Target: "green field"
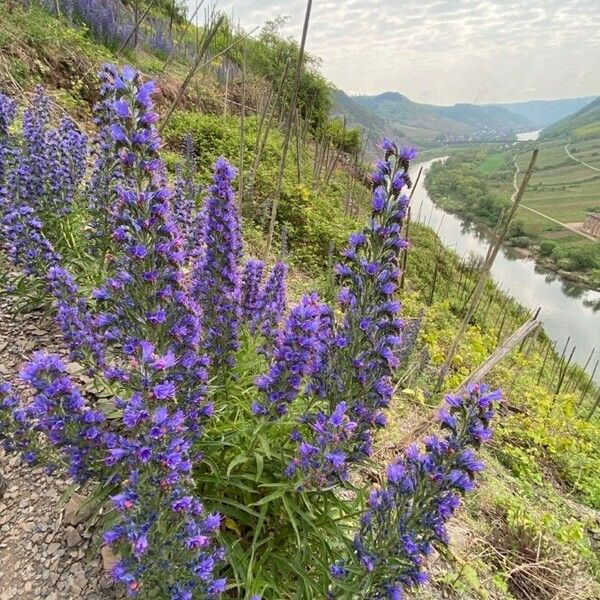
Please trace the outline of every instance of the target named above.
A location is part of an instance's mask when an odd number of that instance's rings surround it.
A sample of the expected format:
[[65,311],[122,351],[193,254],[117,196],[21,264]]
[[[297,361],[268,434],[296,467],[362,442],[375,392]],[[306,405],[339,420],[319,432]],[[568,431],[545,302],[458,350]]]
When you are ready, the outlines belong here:
[[467,220],[495,227],[500,217],[506,210],[514,193],[515,162],[518,167],[517,185],[521,184],[535,146],[539,148],[538,160],[509,235],[508,243],[521,248],[527,248],[547,266],[576,274],[582,278],[582,282],[596,288],[600,287],[600,241],[595,241],[577,232],[589,211],[600,210],[600,172],[590,168],[600,164],[600,138],[574,142],[569,148],[574,157],[591,165],[586,166],[568,155],[565,149],[566,140],[543,140],[502,147],[470,148],[458,150],[444,165],[434,166],[427,177],[427,187],[434,200],[449,210],[458,214]]
[[[563,223],[578,223],[584,221],[588,211],[600,208],[600,173],[570,158],[565,151],[563,144],[544,143],[539,146],[539,154],[535,169],[523,200],[523,204]],[[593,166],[600,165],[600,138],[574,144],[570,149],[573,155]],[[560,227],[551,221],[526,210],[521,209],[518,216],[541,233],[546,231],[554,232]],[[494,178],[495,189],[500,193],[510,194],[514,188],[511,179],[505,168],[502,178]],[[529,151],[518,154],[516,159],[520,172],[517,181],[521,183],[523,174],[527,168],[531,155]],[[565,230],[564,236],[572,237],[569,232]],[[506,158],[511,153],[505,153]]]
[[499,153],[493,153],[488,155],[484,161],[477,167],[478,171],[484,174],[488,175],[494,173],[502,168],[506,161],[506,157],[503,153],[497,152]]

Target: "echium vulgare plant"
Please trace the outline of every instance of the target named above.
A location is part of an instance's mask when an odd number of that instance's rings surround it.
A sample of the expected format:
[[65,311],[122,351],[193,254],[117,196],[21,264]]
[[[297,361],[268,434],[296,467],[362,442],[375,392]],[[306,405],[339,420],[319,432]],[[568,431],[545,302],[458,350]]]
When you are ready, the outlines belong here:
[[[425,582],[425,558],[436,545],[448,543],[445,525],[483,466],[475,451],[489,436],[489,423],[498,394],[478,385],[446,398],[450,407],[439,415],[447,437],[426,439],[423,450],[413,445],[387,468],[387,484],[367,494],[361,487],[361,464],[371,456],[376,429],[383,427],[404,342],[396,292],[400,254],[407,246],[400,233],[409,201],[402,191],[409,184],[409,162],[415,153],[384,140],[385,155],[373,174],[372,214],[364,230],[351,236],[337,271],[340,288],[338,307],[328,306],[315,291],[289,306],[286,300],[286,264],[278,261],[267,275],[264,262],[244,256],[240,217],[235,198],[235,169],[221,156],[202,205],[197,207],[191,141],[187,145],[188,163],[171,188],[162,158],[153,100],[155,86],[132,69],[106,66],[101,71],[101,100],[95,109],[96,134],[91,169],[84,171],[87,142],[72,122],[54,129],[49,101],[38,89],[21,137],[12,130],[17,106],[0,95],[0,155],[2,170],[2,247],[8,259],[46,289],[72,360],[82,364],[103,393],[102,402],[78,389],[60,358],[40,352],[21,371],[21,380],[34,390],[31,396],[22,395],[7,384],[0,385],[0,437],[8,450],[22,453],[25,461],[65,469],[75,482],[105,498],[102,543],[111,547],[117,559],[112,575],[131,595],[148,600],[212,600],[220,597],[273,600],[285,598],[399,599],[407,588]],[[74,261],[72,234],[85,232]],[[50,209],[70,225],[56,228]]]

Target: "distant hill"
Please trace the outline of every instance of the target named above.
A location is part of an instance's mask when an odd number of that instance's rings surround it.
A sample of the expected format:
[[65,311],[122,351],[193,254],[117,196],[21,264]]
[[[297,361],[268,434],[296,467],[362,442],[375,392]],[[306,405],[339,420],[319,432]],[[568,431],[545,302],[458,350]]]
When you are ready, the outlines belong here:
[[493,137],[492,132],[500,133],[531,127],[532,123],[524,117],[499,106],[463,104],[457,104],[453,106],[440,106],[418,103],[397,92],[387,92],[376,96],[355,96],[350,99],[371,111],[388,123],[403,130],[407,135],[422,142],[445,141],[469,141],[473,136],[485,131]]
[[543,130],[540,137],[546,138],[585,139],[600,137],[600,96],[595,99],[573,114],[553,124],[549,127]]
[[379,154],[375,149],[378,142],[385,136],[392,138],[398,143],[406,145],[406,144],[415,143],[412,139],[406,132],[399,128],[387,123],[386,120],[356,101],[341,90],[335,89],[333,92],[333,107],[331,111],[331,116],[345,117],[348,125],[352,127],[359,126],[369,137],[367,149],[370,155]]
[[513,113],[526,119],[533,125],[540,128],[545,127],[574,113],[596,98],[592,96],[590,97],[573,98],[554,100],[535,100],[518,103],[508,103],[489,105],[502,107]]
[[577,112],[590,103],[593,97],[572,98],[555,100],[538,100],[516,103],[486,104],[480,105],[461,103],[450,106],[441,106],[415,102],[406,96],[397,92],[386,92],[375,96],[359,95],[350,97],[342,92],[336,92],[335,101],[341,114],[353,114],[360,115],[363,108],[361,119],[379,123],[377,128],[382,128],[382,122],[403,132],[407,136],[424,145],[451,142],[487,141],[510,138],[514,132],[529,129],[540,129]]

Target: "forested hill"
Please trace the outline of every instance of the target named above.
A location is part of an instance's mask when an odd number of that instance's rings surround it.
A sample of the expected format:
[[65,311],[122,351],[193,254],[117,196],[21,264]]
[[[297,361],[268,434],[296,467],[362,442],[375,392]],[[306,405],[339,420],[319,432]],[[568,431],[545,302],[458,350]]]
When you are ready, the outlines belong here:
[[576,112],[594,99],[593,95],[588,97],[572,98],[553,100],[533,100],[524,102],[506,103],[496,104],[510,111],[523,117],[536,127],[546,127]]
[[541,138],[564,138],[573,140],[582,139],[587,139],[600,137],[600,97],[597,97],[575,113],[555,123],[542,131]]
[[446,107],[414,102],[406,96],[396,92],[387,92],[376,96],[356,96],[352,99],[384,119],[391,125],[400,128],[416,139],[427,141],[435,141],[469,136],[481,131],[508,131],[521,128],[526,128],[531,125],[528,120],[501,107],[496,107],[461,104]]
[[398,129],[408,136],[423,144],[433,144],[441,142],[466,141],[485,141],[509,139],[513,136],[513,132],[544,127],[577,111],[589,102],[593,98],[580,98],[543,101],[532,101],[520,103],[488,104],[480,105],[461,103],[450,106],[441,106],[418,103],[397,92],[387,92],[373,96],[357,96],[347,97],[341,92],[336,92],[334,99],[336,108],[350,119],[357,113],[356,104],[369,112],[362,114],[363,122],[376,123],[376,117],[383,119],[389,127]]

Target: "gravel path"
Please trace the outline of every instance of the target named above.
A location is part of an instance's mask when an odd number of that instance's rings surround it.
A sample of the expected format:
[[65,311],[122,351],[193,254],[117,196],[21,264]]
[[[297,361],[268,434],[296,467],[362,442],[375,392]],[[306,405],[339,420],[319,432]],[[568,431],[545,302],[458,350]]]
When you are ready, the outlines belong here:
[[564,149],[567,155],[573,160],[597,172],[600,172],[600,168],[598,168],[588,163],[581,160],[573,155],[568,148],[569,144],[564,145]]
[[[0,494],[0,600],[110,600],[118,597],[106,574],[101,553],[87,525],[85,497],[78,494],[71,495],[67,503],[61,498],[70,488],[71,482],[64,478],[46,474],[41,467],[32,468],[22,463],[19,455],[7,454],[0,448],[0,472],[6,480],[7,488],[4,495]],[[0,300],[0,377],[23,389],[18,379],[18,371],[35,350],[43,350],[65,355],[60,334],[48,319],[39,314],[20,314],[13,310],[10,298],[3,296]]]

